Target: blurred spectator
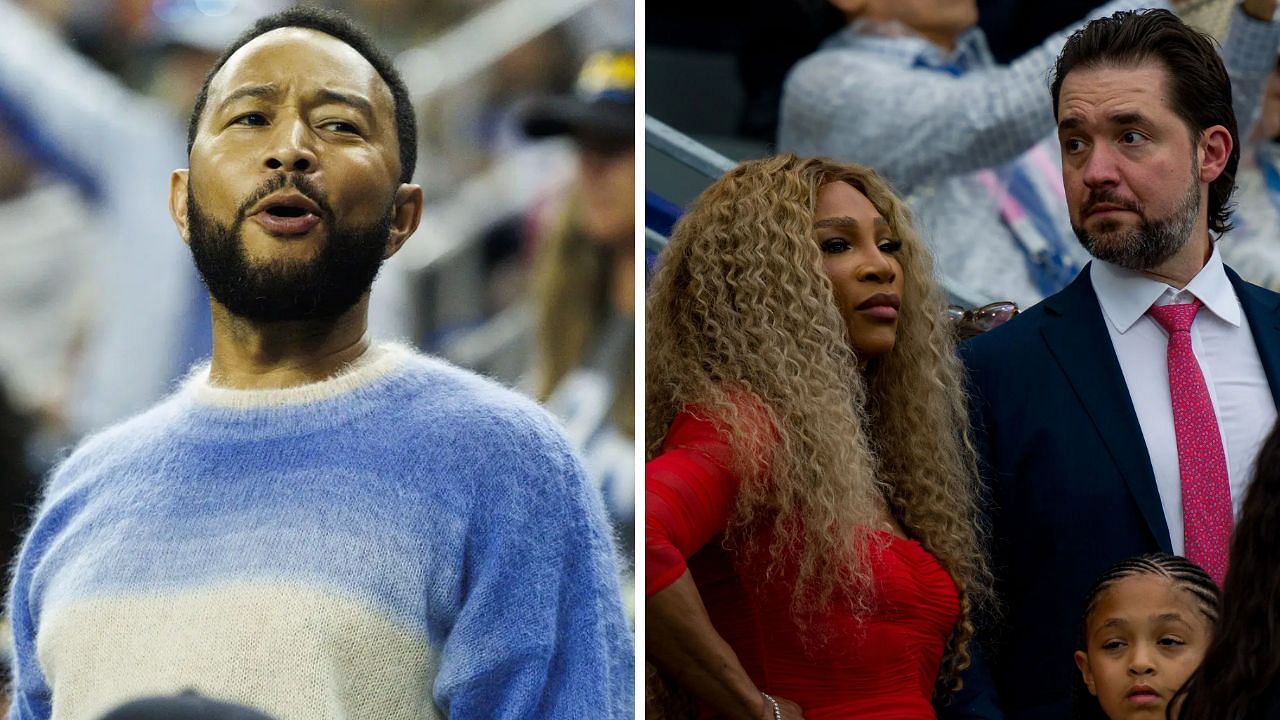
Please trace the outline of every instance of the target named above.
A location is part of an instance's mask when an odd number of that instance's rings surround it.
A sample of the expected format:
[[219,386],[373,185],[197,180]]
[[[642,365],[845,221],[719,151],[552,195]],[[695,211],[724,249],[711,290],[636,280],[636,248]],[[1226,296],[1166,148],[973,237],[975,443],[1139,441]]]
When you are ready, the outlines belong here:
[[[1056,34],[1009,66],[997,66],[978,27],[974,0],[949,3],[946,12],[925,10],[922,3],[884,0],[831,0],[846,16],[850,24],[792,70],[784,91],[779,149],[865,163],[879,170],[904,194],[939,261],[939,272],[948,286],[975,300],[1010,299],[1025,307],[1062,288],[1088,258],[1072,236],[1062,188],[1055,130],[1045,78],[1068,32]],[[1236,11],[1223,56],[1232,77],[1235,110],[1243,128],[1253,118],[1280,41],[1280,26],[1254,18],[1271,17],[1250,0]],[[1108,16],[1120,10],[1168,4],[1143,0],[1115,0],[1095,10],[1089,17]]]
[[1237,205],[1232,221],[1235,227],[1219,244],[1224,260],[1247,280],[1280,292],[1280,65],[1270,75],[1262,99],[1262,107],[1258,122],[1251,131],[1241,126],[1242,144],[1240,161],[1236,176],[1237,191],[1234,197]]
[[577,174],[538,237],[531,285],[536,305],[535,395],[565,422],[570,438],[582,452],[587,472],[602,490],[624,546],[631,547],[634,500],[634,172],[634,54],[630,51],[599,51],[588,58],[580,74],[574,96],[547,98],[531,106],[524,119],[525,132],[534,137],[569,135],[579,156]]
[[44,430],[58,435],[65,429],[65,402],[73,384],[80,348],[94,302],[89,258],[94,250],[96,221],[75,186],[43,169],[37,159],[18,146],[5,124],[0,120],[0,253],[7,259],[0,266],[0,375],[6,378],[14,405],[24,413],[39,417]]

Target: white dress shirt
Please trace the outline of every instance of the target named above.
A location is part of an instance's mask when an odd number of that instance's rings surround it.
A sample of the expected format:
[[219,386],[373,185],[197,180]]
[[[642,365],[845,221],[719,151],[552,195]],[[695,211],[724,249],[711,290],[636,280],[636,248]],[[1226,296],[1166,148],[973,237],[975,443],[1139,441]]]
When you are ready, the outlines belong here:
[[1092,261],[1091,278],[1146,444],[1175,554],[1184,553],[1183,518],[1178,460],[1167,361],[1168,334],[1146,312],[1153,305],[1189,303],[1198,298],[1203,304],[1191,328],[1192,348],[1205,380],[1219,425],[1226,460],[1233,511],[1238,517],[1245,490],[1252,477],[1257,452],[1276,420],[1277,411],[1249,326],[1216,245],[1207,263],[1183,290],[1099,260]]

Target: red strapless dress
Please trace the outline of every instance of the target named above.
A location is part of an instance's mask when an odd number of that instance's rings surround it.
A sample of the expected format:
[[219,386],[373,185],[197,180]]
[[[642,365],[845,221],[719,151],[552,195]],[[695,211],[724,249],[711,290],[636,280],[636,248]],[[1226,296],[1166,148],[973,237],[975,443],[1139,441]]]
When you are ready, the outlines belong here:
[[875,607],[871,614],[857,621],[839,601],[811,616],[800,627],[790,611],[790,583],[774,581],[762,586],[742,578],[756,574],[741,566],[720,546],[738,484],[728,469],[728,447],[713,423],[684,411],[675,419],[664,444],[664,452],[646,465],[646,595],[660,591],[689,569],[716,629],[737,654],[748,674],[761,690],[798,702],[809,720],[864,718],[883,720],[931,720],[936,717],[931,702],[946,642],[959,618],[959,599],[954,583],[939,562],[916,541],[884,534],[883,550],[870,559],[875,579]]

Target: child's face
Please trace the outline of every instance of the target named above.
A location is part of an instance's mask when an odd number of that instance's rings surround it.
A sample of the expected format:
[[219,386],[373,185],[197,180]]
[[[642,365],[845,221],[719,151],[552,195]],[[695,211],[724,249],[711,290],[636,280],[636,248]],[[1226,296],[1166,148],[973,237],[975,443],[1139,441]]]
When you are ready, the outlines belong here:
[[1209,623],[1197,608],[1189,592],[1175,589],[1169,579],[1151,575],[1135,575],[1120,580],[1102,594],[1087,621],[1087,652],[1077,652],[1075,658],[1086,685],[1111,720],[1126,718],[1165,718],[1165,705],[1199,664],[1208,641]]

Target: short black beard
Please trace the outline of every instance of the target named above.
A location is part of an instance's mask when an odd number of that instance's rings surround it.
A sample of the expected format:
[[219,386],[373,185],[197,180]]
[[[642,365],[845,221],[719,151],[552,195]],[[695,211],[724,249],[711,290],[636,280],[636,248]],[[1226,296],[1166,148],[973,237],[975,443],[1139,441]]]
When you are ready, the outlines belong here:
[[[1160,265],[1179,252],[1189,241],[1198,216],[1201,194],[1197,179],[1198,169],[1193,157],[1191,181],[1180,203],[1167,218],[1153,220],[1148,218],[1140,206],[1130,206],[1142,219],[1138,226],[1123,234],[1105,233],[1110,238],[1104,239],[1073,223],[1072,228],[1084,248],[1095,258],[1134,271],[1148,271]],[[1085,209],[1102,202],[1120,203],[1107,190],[1090,196]]]
[[[332,210],[307,177],[278,175],[256,190],[238,209],[235,221],[230,227],[218,223],[201,210],[188,183],[188,222],[189,244],[197,270],[213,298],[234,315],[254,322],[333,321],[353,307],[370,288],[379,271],[390,236],[393,201],[380,220],[370,225],[353,227],[336,225]],[[291,186],[318,205],[327,236],[315,259],[304,261],[276,259],[262,264],[249,262],[241,235],[248,211],[265,196]]]

